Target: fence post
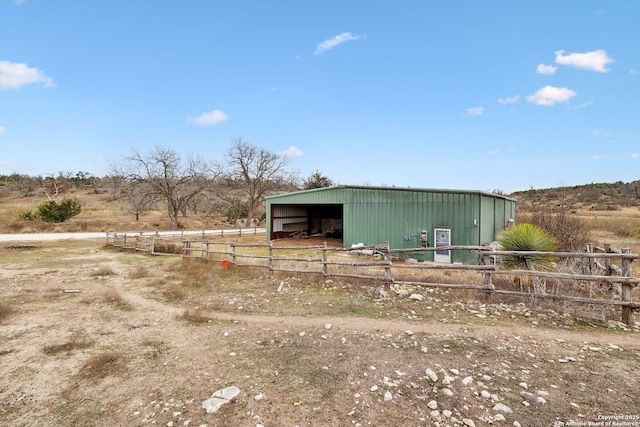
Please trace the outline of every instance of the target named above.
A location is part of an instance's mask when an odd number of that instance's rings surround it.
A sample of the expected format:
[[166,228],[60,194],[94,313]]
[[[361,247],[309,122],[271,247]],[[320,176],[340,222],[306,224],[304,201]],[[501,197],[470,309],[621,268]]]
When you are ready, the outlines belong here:
[[323,241],[322,254],[322,261],[323,265],[322,268],[322,272],[323,276],[326,276],[328,271],[327,260],[327,243]]
[[[492,275],[489,270],[485,270],[484,277],[484,285],[486,289],[487,303],[491,303],[492,290],[495,290],[495,286],[492,282]],[[485,253],[483,253],[482,257],[484,265],[491,265],[491,256]]]
[[[634,322],[633,317],[633,308],[629,306],[622,306],[622,322],[629,326],[633,326]],[[622,258],[622,276],[627,277],[631,277],[632,273],[631,269],[631,265],[632,259],[624,257],[626,258]],[[621,296],[622,301],[631,301],[631,284],[627,283],[622,283],[621,288],[622,289]],[[623,254],[629,254],[631,249],[627,248],[623,248],[622,251]]]
[[[588,243],[587,252],[590,253],[595,253],[595,243]],[[593,258],[588,258],[589,268],[589,273],[590,275],[593,274]]]
[[232,254],[232,262],[235,266],[236,264],[236,246],[235,242],[231,242]]
[[206,247],[205,251],[204,256],[206,259],[209,259],[210,243],[207,239],[205,248]]
[[[605,258],[605,266],[606,270],[605,274],[606,276],[610,276],[612,275],[611,264],[611,258]],[[611,253],[611,244],[606,243],[604,246],[605,253]]]
[[149,251],[152,256],[155,252],[155,238],[152,234],[151,238],[150,236]]
[[268,243],[269,253],[269,270],[271,276],[273,273],[273,244],[270,240]]

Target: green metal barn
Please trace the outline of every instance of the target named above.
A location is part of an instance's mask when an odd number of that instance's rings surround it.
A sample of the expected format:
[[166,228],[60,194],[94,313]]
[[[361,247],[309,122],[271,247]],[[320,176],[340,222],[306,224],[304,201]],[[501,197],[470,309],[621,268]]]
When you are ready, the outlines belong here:
[[[268,240],[296,235],[301,236],[319,235],[341,239],[345,247],[360,243],[372,245],[388,242],[391,248],[414,248],[423,246],[476,245],[493,242],[498,232],[515,220],[516,200],[489,192],[433,189],[351,186],[335,186],[272,196],[266,198]],[[465,262],[474,261],[469,251],[439,251],[422,253],[422,259],[446,262]]]

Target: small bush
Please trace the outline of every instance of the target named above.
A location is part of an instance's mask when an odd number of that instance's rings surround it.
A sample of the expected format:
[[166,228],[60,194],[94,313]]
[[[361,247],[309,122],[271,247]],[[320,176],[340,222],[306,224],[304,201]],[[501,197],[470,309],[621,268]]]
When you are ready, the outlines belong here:
[[38,219],[38,215],[33,213],[32,211],[29,211],[21,213],[18,216],[20,220],[30,221],[34,221]]
[[80,201],[75,198],[65,198],[58,202],[54,200],[49,200],[38,205],[37,210],[37,217],[46,222],[61,223],[81,213],[82,207]]

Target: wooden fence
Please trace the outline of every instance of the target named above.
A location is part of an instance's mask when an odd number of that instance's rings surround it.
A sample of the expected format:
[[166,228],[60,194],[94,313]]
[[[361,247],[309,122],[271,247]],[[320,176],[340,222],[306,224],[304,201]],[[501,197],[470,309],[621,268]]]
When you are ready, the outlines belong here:
[[[260,244],[244,244],[203,239],[191,239],[151,235],[120,235],[113,233],[107,236],[107,244],[117,248],[159,254],[168,253],[179,254],[183,257],[222,262],[227,265],[265,268],[272,272],[285,272],[321,275],[327,277],[347,277],[378,281],[387,285],[398,284],[438,288],[474,290],[484,294],[490,299],[492,295],[507,295],[544,300],[549,300],[615,307],[621,307],[621,321],[628,325],[633,325],[633,311],[640,308],[640,301],[632,298],[632,289],[640,283],[640,279],[632,276],[631,262],[640,256],[632,253],[628,248],[616,252],[607,245],[602,249],[590,244],[588,253],[499,251],[487,246],[458,246],[438,247],[437,251],[472,251],[478,254],[478,265],[469,265],[427,262],[409,262],[405,259],[413,254],[437,250],[433,248],[390,249],[388,244],[352,248],[330,247],[326,244],[313,246],[282,246],[267,242]],[[555,259],[557,265],[569,265],[571,260],[577,260],[563,272],[553,272],[501,269],[498,260],[505,256],[516,257],[549,257]],[[527,277],[553,287],[555,291],[526,290],[520,284],[520,290],[506,289],[505,283],[526,282]],[[480,283],[474,283],[464,273],[458,283],[443,283],[442,277],[432,274],[444,271],[448,280],[455,282],[456,273],[475,272],[480,274]],[[568,294],[571,286],[589,287],[589,297]],[[619,259],[621,266],[612,263]],[[612,297],[612,293],[620,296],[616,299]]]

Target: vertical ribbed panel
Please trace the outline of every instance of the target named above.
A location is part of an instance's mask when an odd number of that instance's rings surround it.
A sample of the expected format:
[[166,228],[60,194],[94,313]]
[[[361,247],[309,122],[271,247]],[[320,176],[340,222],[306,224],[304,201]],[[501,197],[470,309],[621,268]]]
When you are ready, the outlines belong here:
[[[268,212],[275,226],[278,216],[290,215],[294,217],[300,213],[301,205],[343,205],[344,246],[349,246],[355,243],[376,244],[388,241],[392,248],[418,247],[420,243],[418,237],[422,230],[427,230],[429,234],[429,244],[433,246],[433,228],[451,228],[451,244],[456,245],[478,245],[495,240],[495,236],[505,225],[510,217],[515,219],[515,200],[484,192],[420,189],[402,189],[390,187],[344,187],[340,186],[269,197],[267,201]],[[452,252],[452,261],[470,261],[470,253]],[[270,212],[270,205],[274,205],[273,212]]]

